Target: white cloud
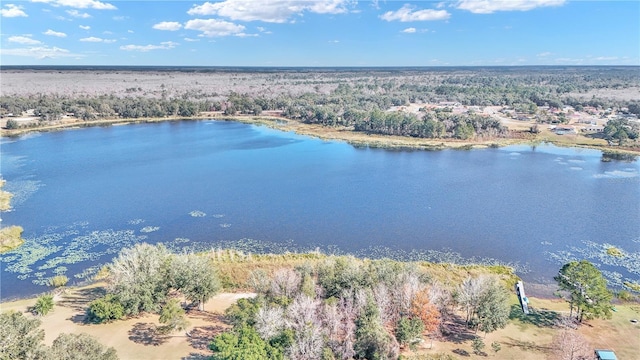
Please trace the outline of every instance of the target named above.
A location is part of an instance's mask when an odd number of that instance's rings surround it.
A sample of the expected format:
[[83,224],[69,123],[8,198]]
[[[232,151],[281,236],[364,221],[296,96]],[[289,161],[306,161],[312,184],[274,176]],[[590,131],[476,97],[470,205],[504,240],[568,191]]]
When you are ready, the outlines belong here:
[[120,46],[120,50],[130,51],[134,51],[147,52],[153,50],[167,50],[175,48],[175,46],[179,45],[178,43],[167,41],[168,42],[163,42],[158,45],[128,45]]
[[203,33],[199,36],[212,37],[218,37],[241,34],[245,30],[244,26],[216,19],[194,19],[187,22],[184,27],[185,29],[201,31]]
[[618,60],[618,57],[612,56],[602,56],[594,58],[594,60],[599,61],[605,61]]
[[338,14],[347,12],[349,6],[356,2],[352,0],[282,0],[278,1],[266,0],[225,0],[225,1],[213,3],[207,2],[201,5],[193,6],[187,13],[191,15],[215,15],[229,18],[233,20],[248,21],[260,21],[274,23],[283,23],[288,21],[292,16],[301,14],[306,11],[321,14]]
[[12,17],[28,17],[28,15],[22,10],[23,8],[22,6],[11,4],[5,4],[5,8],[1,9],[0,10],[0,15],[3,17],[11,18]]
[[416,28],[410,27],[411,28],[407,28],[401,31],[404,33],[415,33],[417,31]]
[[267,34],[272,34],[272,32],[263,27],[258,27],[256,28],[260,33]]
[[59,37],[66,37],[67,35],[66,33],[54,31],[54,30],[49,29],[45,32],[42,33],[45,35]]
[[112,43],[117,41],[113,39],[104,39],[96,37],[88,37],[86,38],[82,38],[78,41],[85,42],[94,42],[99,43],[97,42],[104,43]]
[[478,14],[490,14],[499,11],[528,11],[540,7],[559,6],[564,4],[567,0],[460,0],[456,6],[458,9],[465,10]]
[[440,10],[426,9],[413,11],[416,8],[406,3],[403,7],[396,11],[389,11],[380,16],[381,19],[388,21],[399,21],[404,22],[423,21],[446,20],[452,15],[445,10]]
[[41,42],[32,38],[28,36],[12,36],[8,38],[9,43],[10,42],[32,45],[40,44]]
[[95,0],[32,0],[33,2],[48,3],[54,6],[63,6],[82,9],[91,8],[89,9],[104,10],[113,10],[117,9],[115,6],[109,3],[105,3]]
[[551,55],[553,53],[549,52],[541,52],[543,53],[539,53],[538,52],[537,57],[546,57]]
[[80,25],[79,24],[79,28],[83,29],[84,30],[90,30],[91,27],[90,26]]
[[70,51],[62,48],[41,46],[41,47],[20,48],[8,49],[4,48],[0,49],[0,54],[5,55],[13,56],[17,56],[32,57],[38,59],[52,58],[65,57],[82,57],[85,55],[75,54],[71,53]]
[[164,21],[166,22],[161,22],[154,25],[153,24],[153,29],[159,30],[174,31],[180,30],[183,26],[178,22],[170,22]]
[[190,42],[196,42],[200,41],[200,39],[186,38],[184,38],[185,41]]
[[68,10],[66,11],[70,16],[78,18],[90,18],[91,16],[90,14],[86,13],[81,13],[77,10],[73,9],[75,10]]

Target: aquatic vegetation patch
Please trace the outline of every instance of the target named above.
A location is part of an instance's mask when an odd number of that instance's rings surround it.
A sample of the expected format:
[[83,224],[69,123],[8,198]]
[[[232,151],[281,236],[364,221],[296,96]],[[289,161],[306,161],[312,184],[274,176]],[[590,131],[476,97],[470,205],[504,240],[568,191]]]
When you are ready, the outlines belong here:
[[68,270],[69,269],[65,266],[59,266],[53,270],[53,273],[57,275],[61,275],[65,274]]
[[203,212],[198,210],[193,210],[195,211],[192,211],[188,214],[192,217],[206,217],[206,213]]
[[96,274],[97,274],[100,269],[105,265],[102,264],[98,264],[85,269],[80,273],[74,275],[75,278],[80,279],[88,279],[92,277]]
[[[147,235],[136,235],[134,230],[110,230],[91,231],[84,234],[79,233],[87,224],[79,222],[71,226],[57,227],[50,227],[48,231],[66,230],[59,232],[48,233],[32,238],[28,238],[23,246],[8,254],[0,257],[0,261],[4,262],[3,270],[10,273],[15,273],[18,280],[25,280],[31,277],[33,283],[37,285],[46,285],[51,276],[63,276],[68,270],[67,265],[90,261],[95,261],[106,255],[117,253],[123,248],[145,240]],[[87,269],[81,276],[82,279],[99,269]]]
[[630,276],[636,276],[640,275],[640,252],[632,252],[608,243],[596,243],[592,241],[583,241],[583,246],[579,247],[575,246],[568,247],[567,249],[545,253],[548,259],[560,265],[566,264],[571,261],[587,260],[599,267],[611,287],[621,288],[625,282],[631,282]]
[[623,284],[624,286],[634,292],[640,293],[640,284],[639,284],[636,282],[629,281],[625,281]]
[[213,215],[212,216],[212,217],[217,218],[221,218],[225,217],[225,214],[215,214]]
[[640,174],[637,170],[633,169],[626,169],[624,170],[605,171],[604,173],[598,174],[593,175],[594,178],[601,179],[617,179],[634,178],[640,176]]
[[12,194],[11,202],[13,207],[19,206],[23,203],[44,185],[41,181],[36,180],[22,179],[16,179],[18,180],[13,180],[7,183],[5,187],[6,191]]
[[386,258],[399,261],[405,261],[443,263],[457,265],[505,266],[509,267],[522,274],[530,272],[528,265],[517,262],[504,262],[496,259],[483,257],[465,257],[459,253],[448,249],[438,250],[425,250],[413,249],[409,251],[382,246],[374,246],[358,251],[354,255],[357,257],[363,257],[375,259],[379,259]]
[[141,219],[133,219],[128,221],[128,224],[133,225],[138,225],[145,222],[145,220]]
[[606,248],[606,253],[611,256],[618,257],[624,257],[625,255],[622,251],[616,247],[612,246],[610,246]]
[[0,229],[0,253],[8,252],[21,246],[25,242],[22,238],[23,228],[19,226],[11,226]]
[[140,229],[140,232],[144,233],[148,233],[157,231],[161,228],[159,227],[155,226],[147,226]]
[[227,223],[223,223],[218,225],[222,228],[227,228],[231,227],[231,224]]

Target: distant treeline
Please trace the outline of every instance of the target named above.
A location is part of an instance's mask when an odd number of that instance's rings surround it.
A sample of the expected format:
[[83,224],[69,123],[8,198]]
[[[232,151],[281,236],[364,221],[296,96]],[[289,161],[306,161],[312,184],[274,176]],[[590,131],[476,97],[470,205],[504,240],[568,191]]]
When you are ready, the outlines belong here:
[[245,114],[260,115],[264,111],[280,111],[284,117],[314,124],[351,127],[355,131],[383,134],[431,138],[447,138],[498,137],[506,135],[506,129],[496,120],[470,112],[456,115],[448,109],[424,109],[418,114],[387,111],[392,107],[413,104],[436,104],[446,101],[471,106],[510,106],[516,111],[533,115],[542,106],[561,109],[566,104],[578,110],[587,107],[622,110],[640,115],[640,100],[620,100],[580,95],[591,91],[605,89],[617,90],[640,87],[640,81],[634,68],[545,69],[532,71],[510,69],[492,69],[444,71],[360,72],[332,73],[326,82],[321,74],[303,72],[281,73],[270,75],[268,82],[279,88],[285,85],[303,87],[315,90],[293,95],[281,89],[269,94],[251,95],[231,91],[225,94],[204,92],[195,85],[193,89],[176,97],[141,94],[139,89],[133,88],[121,97],[113,95],[89,96],[35,95],[27,96],[0,96],[0,114],[19,114],[31,108],[42,121],[56,121],[69,112],[86,121],[102,118],[139,118],[148,117],[159,118],[172,116],[189,117],[204,111],[223,111],[225,115]]

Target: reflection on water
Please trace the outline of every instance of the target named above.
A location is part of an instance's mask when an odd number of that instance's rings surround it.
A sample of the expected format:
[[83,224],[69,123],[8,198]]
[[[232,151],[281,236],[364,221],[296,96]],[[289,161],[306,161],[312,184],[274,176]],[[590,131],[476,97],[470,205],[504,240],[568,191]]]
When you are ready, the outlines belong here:
[[[12,212],[3,213],[3,225],[23,225],[27,242],[21,249],[3,255],[0,289],[2,299],[43,291],[42,283],[55,274],[65,274],[75,281],[88,277],[124,247],[140,242],[162,243],[175,250],[206,250],[225,247],[254,252],[310,251],[317,249],[329,253],[350,253],[362,256],[464,263],[475,262],[512,264],[526,280],[549,282],[564,261],[585,258],[597,263],[614,285],[637,278],[640,205],[640,163],[636,160],[602,161],[604,155],[595,150],[522,145],[469,151],[392,151],[352,147],[344,143],[323,141],[238,123],[210,121],[197,121],[96,128],[43,134],[6,143],[2,147],[2,171],[8,187],[19,195]],[[607,245],[623,250],[626,257],[612,259],[606,252]]]

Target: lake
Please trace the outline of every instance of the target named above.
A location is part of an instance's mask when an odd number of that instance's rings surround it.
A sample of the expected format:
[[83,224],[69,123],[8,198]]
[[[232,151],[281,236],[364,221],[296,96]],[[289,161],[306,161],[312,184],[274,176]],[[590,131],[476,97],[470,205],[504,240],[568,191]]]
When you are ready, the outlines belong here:
[[[44,292],[46,279],[57,274],[67,274],[71,283],[83,281],[124,248],[139,242],[162,243],[175,250],[204,250],[225,246],[256,252],[301,251],[319,249],[328,253],[349,253],[361,256],[439,261],[513,264],[525,280],[548,284],[562,264],[572,259],[587,259],[599,265],[613,286],[620,286],[624,280],[638,281],[640,274],[640,161],[602,161],[601,151],[547,145],[506,147],[474,150],[408,151],[356,148],[345,143],[324,141],[257,126],[213,120],[172,122],[78,129],[2,139],[1,173],[7,181],[6,190],[14,193],[13,210],[2,214],[2,226],[22,225],[27,242],[20,249],[1,255],[0,298],[4,300]],[[605,253],[613,245],[626,254],[620,259]]]

